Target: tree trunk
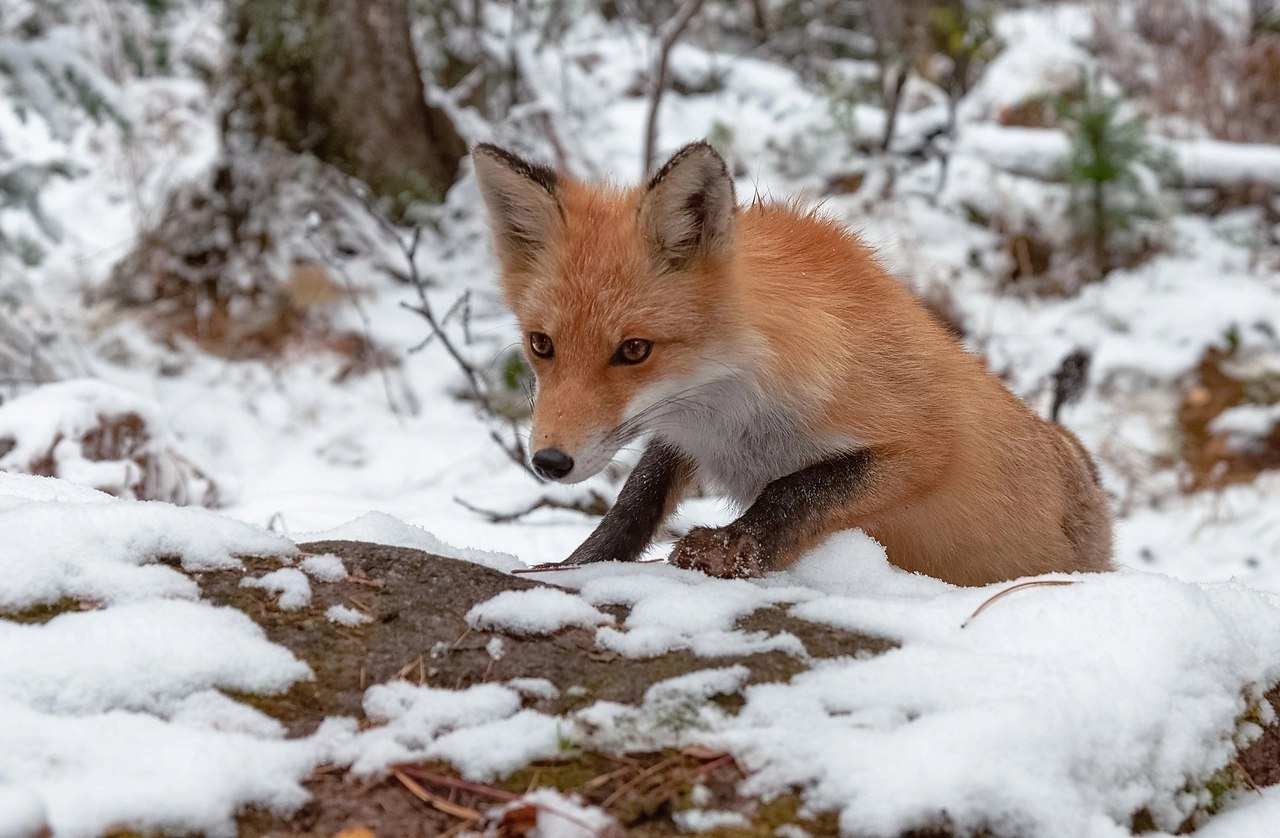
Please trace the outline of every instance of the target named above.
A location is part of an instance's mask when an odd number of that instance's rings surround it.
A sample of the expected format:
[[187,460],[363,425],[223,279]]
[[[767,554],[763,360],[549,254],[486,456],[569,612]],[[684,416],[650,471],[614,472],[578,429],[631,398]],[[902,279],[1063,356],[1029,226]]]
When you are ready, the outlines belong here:
[[407,0],[234,0],[229,13],[235,56],[231,67],[236,96],[228,124],[277,141],[298,152],[309,152],[368,183],[376,193],[401,203],[413,200],[440,200],[457,176],[459,163],[467,148],[445,113],[428,105],[410,37]]

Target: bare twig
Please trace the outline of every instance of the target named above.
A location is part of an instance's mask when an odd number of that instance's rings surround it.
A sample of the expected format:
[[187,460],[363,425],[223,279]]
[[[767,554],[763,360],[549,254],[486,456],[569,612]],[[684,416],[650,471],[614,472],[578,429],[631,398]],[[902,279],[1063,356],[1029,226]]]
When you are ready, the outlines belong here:
[[887,153],[892,142],[896,124],[903,97],[903,91],[908,80],[911,66],[910,57],[906,56],[897,65],[892,88],[885,90],[885,104],[886,118],[883,135],[881,141],[881,153]]
[[454,501],[466,509],[484,516],[492,523],[506,523],[518,520],[539,509],[556,509],[580,512],[584,514],[597,517],[605,514],[610,506],[608,500],[597,491],[591,489],[586,498],[570,501],[564,501],[548,496],[544,496],[525,508],[509,512],[498,512],[474,506],[460,498],[455,497]]
[[451,816],[468,821],[481,820],[483,816],[476,810],[454,804],[443,798],[431,793],[403,771],[393,767],[390,772],[408,791],[420,800],[442,812]]
[[[486,784],[471,782],[446,775],[439,774],[409,765],[392,766],[392,772],[403,784],[406,779],[419,781],[507,802],[514,802],[522,800],[522,796]],[[592,835],[598,836],[602,834],[599,830],[568,812],[533,801],[525,801],[541,811],[545,811],[582,828]],[[429,795],[437,800],[442,800],[427,791],[418,783],[414,782],[415,786],[425,794]],[[476,811],[454,806],[460,810],[472,812]],[[406,784],[407,788],[417,796],[417,792]]]
[[[483,375],[465,356],[444,329],[445,322],[461,304],[464,315],[470,304],[462,301],[456,302],[442,319],[437,317],[426,293],[427,282],[418,269],[416,257],[422,234],[422,228],[416,225],[407,242],[402,234],[370,201],[366,192],[349,188],[381,229],[396,243],[406,263],[409,281],[415,289],[418,299],[417,305],[401,302],[402,307],[417,314],[425,320],[430,331],[429,337],[413,349],[420,350],[435,338],[466,377],[470,394],[488,417],[497,418],[501,416],[492,401]],[[512,441],[504,440],[496,430],[490,429],[490,436],[510,460],[539,482],[543,482],[526,461],[525,452],[513,420],[507,420],[512,436]]]
[[666,79],[670,53],[687,26],[703,5],[704,0],[685,0],[669,23],[658,42],[658,51],[654,66],[642,159],[642,179],[648,177],[653,161],[657,132],[657,121],[660,103],[666,87]]
[[319,240],[314,235],[312,229],[308,228],[305,234],[319,258],[337,274],[352,305],[361,323],[364,339],[362,350],[365,360],[378,370],[389,407],[394,415],[402,422],[405,412],[397,402],[390,376],[383,359],[378,356],[372,336],[372,322],[360,298],[354,282],[343,264],[326,251]]
[[1068,586],[1076,583],[1072,580],[1036,580],[1018,584],[1005,589],[992,596],[985,601],[961,624],[961,628],[965,627],[990,606],[999,600],[1010,594],[1023,589],[1046,586]]

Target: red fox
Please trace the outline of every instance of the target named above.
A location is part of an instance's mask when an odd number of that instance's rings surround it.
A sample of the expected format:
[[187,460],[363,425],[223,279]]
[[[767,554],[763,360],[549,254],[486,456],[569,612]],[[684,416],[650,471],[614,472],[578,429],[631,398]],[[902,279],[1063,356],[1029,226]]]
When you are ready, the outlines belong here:
[[491,225],[503,292],[523,331],[524,348],[537,380],[530,463],[544,478],[573,484],[599,473],[623,446],[646,434],[651,440],[608,514],[567,562],[636,561],[694,482],[723,491],[746,511],[724,528],[695,528],[676,543],[669,562],[720,577],[749,577],[784,568],[836,530],[859,527],[883,545],[895,566],[965,586],[1049,572],[1102,571],[1111,567],[1111,519],[1094,464],[1072,433],[1035,415],[952,338],[849,230],[815,213],[761,201],[739,208],[727,167],[709,143],[696,141],[679,151],[645,184],[631,189],[588,184],[485,143],[473,149],[475,171]]

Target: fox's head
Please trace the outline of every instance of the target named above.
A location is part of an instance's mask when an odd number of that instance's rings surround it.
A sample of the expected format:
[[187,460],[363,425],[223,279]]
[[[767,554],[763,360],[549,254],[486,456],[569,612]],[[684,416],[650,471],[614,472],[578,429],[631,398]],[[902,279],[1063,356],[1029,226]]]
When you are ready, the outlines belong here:
[[706,142],[696,142],[679,151],[644,185],[630,189],[589,185],[485,143],[473,149],[475,171],[488,212],[506,300],[519,320],[526,354],[538,381],[531,446],[534,470],[546,477],[571,484],[593,476],[607,465],[621,447],[647,431],[659,430],[696,397],[697,390],[734,372],[735,356],[727,289],[733,257],[737,210],[732,182],[723,160]]

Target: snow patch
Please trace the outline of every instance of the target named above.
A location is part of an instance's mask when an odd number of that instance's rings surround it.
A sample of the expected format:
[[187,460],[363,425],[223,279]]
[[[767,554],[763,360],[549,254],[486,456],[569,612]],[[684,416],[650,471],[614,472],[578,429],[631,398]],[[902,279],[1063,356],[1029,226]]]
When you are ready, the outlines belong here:
[[311,586],[306,576],[301,570],[294,568],[282,568],[257,577],[247,577],[241,580],[241,587],[259,588],[278,595],[278,605],[283,610],[295,610],[308,606],[311,601]]
[[350,627],[356,627],[373,622],[373,617],[352,607],[338,604],[331,606],[326,610],[326,618],[331,622]]
[[552,588],[534,588],[520,591],[506,591],[471,608],[466,615],[466,621],[473,629],[504,632],[509,634],[529,636],[553,634],[569,627],[591,627],[613,623],[613,618],[593,607],[580,596]]
[[347,578],[347,572],[341,558],[334,554],[309,555],[300,562],[301,569],[306,573],[321,582],[339,582]]
[[585,805],[577,795],[567,795],[552,789],[538,789],[527,794],[505,810],[516,808],[522,805],[532,805],[537,807],[538,812],[536,825],[530,833],[530,838],[597,838],[615,834],[618,828],[613,819],[598,807]]
[[[86,502],[77,497],[76,502],[29,502],[8,506],[0,503],[0,529],[6,536],[0,543],[0,577],[6,580],[0,591],[0,614],[55,602],[66,597],[105,604],[161,597],[196,598],[199,590],[187,575],[153,562],[175,556],[186,571],[239,568],[239,555],[291,557],[297,549],[288,541],[256,527],[201,510],[180,508],[158,503],[102,502],[96,497]],[[9,477],[0,487],[15,485]]]

